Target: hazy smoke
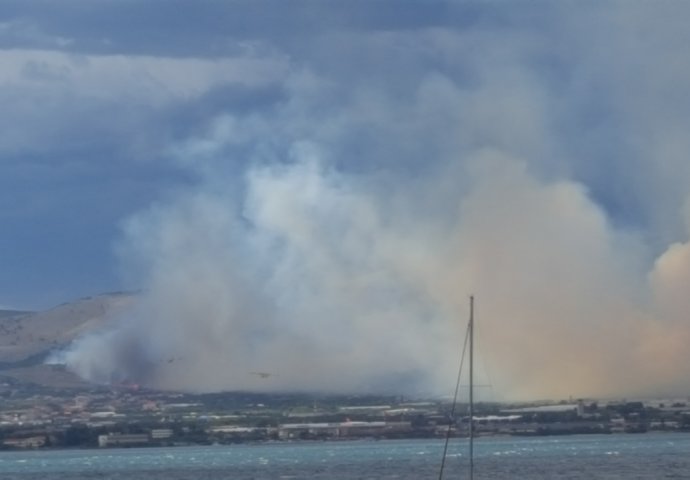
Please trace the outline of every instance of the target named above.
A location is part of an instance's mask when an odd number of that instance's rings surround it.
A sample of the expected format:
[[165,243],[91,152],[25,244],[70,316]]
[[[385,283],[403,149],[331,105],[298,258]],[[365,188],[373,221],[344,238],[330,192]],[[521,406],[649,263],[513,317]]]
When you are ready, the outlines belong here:
[[[653,102],[634,91],[682,93],[688,83],[673,81],[665,63],[641,67],[636,60],[656,61],[651,46],[636,44],[626,25],[653,29],[646,12],[612,11],[604,24],[617,26],[604,44],[582,45],[582,28],[590,28],[593,39],[603,32],[588,16],[565,22],[561,32],[534,32],[541,42],[519,30],[454,32],[443,30],[327,37],[304,52],[282,84],[284,98],[269,109],[221,115],[202,134],[174,147],[175,157],[199,174],[199,184],[129,220],[122,248],[125,270],[147,289],[137,309],[112,332],[79,340],[65,356],[69,367],[96,382],[125,379],[163,388],[206,390],[213,389],[450,392],[467,314],[467,295],[476,294],[481,356],[497,397],[677,394],[689,389],[690,244],[684,207],[690,198],[686,109],[660,93]],[[670,40],[662,43],[669,55],[687,58]],[[688,79],[690,66],[684,65],[673,74]],[[406,46],[405,60],[395,56],[401,44]],[[624,84],[632,95],[620,96],[617,88]],[[348,65],[346,73],[333,58]]]

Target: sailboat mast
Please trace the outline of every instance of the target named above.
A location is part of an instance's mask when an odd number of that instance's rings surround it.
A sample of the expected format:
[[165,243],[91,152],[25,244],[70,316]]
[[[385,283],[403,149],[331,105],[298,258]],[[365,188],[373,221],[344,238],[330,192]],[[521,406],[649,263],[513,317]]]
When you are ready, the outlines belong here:
[[470,308],[469,331],[469,415],[469,468],[470,466],[469,476],[470,480],[473,480],[474,463],[473,458],[474,424],[473,420],[474,410],[474,380],[473,382],[474,367],[473,362],[474,358],[474,297],[470,295]]

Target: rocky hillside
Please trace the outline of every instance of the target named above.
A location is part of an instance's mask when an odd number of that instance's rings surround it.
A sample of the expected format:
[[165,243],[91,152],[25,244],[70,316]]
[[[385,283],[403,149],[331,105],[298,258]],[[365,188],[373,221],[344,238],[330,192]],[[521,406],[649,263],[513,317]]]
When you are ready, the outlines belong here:
[[13,377],[20,381],[28,381],[42,384],[47,382],[47,377],[39,373],[46,369],[42,364],[52,352],[66,347],[76,338],[86,333],[106,328],[108,324],[135,301],[135,294],[125,293],[110,293],[81,299],[40,312],[0,311],[0,376]]

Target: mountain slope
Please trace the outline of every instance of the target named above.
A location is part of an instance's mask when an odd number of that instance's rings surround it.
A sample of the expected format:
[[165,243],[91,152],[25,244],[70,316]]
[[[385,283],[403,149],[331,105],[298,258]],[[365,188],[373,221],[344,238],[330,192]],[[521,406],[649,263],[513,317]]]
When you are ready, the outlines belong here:
[[86,298],[63,304],[43,312],[7,312],[0,316],[0,370],[4,370],[41,364],[51,352],[64,348],[77,338],[86,333],[106,328],[110,321],[133,304],[137,295],[129,293],[110,293]]

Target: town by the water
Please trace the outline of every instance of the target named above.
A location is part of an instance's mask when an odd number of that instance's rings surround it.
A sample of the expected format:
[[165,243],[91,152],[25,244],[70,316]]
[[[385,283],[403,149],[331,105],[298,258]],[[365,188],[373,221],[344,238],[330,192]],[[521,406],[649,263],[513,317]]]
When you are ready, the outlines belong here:
[[[419,438],[462,437],[469,433],[466,406],[458,404],[455,422],[450,419],[451,403],[448,399],[423,400],[381,395],[337,396],[297,394],[271,394],[233,393],[193,394],[152,391],[131,386],[113,387],[97,387],[75,391],[18,385],[6,380],[0,384],[0,449],[95,448],[198,445],[280,441]],[[562,401],[521,404],[480,403],[475,406],[475,435],[533,436],[538,435],[593,434],[690,431],[690,403],[689,399],[600,401],[587,399],[570,399]]]

